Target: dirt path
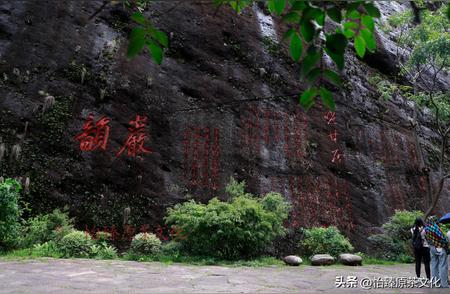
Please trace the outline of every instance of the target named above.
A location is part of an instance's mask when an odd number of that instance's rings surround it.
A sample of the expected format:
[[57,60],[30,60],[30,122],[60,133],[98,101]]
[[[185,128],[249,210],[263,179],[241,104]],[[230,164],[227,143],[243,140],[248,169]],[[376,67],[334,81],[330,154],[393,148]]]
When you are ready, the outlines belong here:
[[[399,265],[391,266],[369,265],[361,267],[350,267],[342,266],[320,267],[305,266],[295,267],[267,267],[263,268],[204,266],[195,266],[175,264],[170,266],[159,263],[142,263],[127,261],[103,261],[78,259],[58,260],[52,259],[23,261],[0,261],[0,293],[134,293],[350,293],[450,293],[450,289],[411,288],[405,289],[381,289],[363,290],[359,284],[362,278],[385,277],[408,277],[414,277],[413,270],[413,265]],[[356,288],[336,288],[336,276],[357,276],[358,284]],[[401,283],[401,279],[396,282]]]

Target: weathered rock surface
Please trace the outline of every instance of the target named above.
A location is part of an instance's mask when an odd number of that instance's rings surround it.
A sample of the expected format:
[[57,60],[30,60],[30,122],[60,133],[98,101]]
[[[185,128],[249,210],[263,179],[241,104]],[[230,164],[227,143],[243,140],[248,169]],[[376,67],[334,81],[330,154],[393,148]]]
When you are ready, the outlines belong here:
[[303,260],[299,257],[294,255],[291,255],[284,257],[283,260],[286,264],[294,266],[297,266],[303,263]]
[[326,254],[318,254],[311,257],[311,264],[315,266],[330,265],[334,264],[335,260],[335,258],[330,255]]
[[341,264],[353,266],[362,265],[362,257],[357,255],[351,254],[340,254],[338,258],[338,262],[343,263]]
[[[105,1],[101,0],[85,1],[0,1],[0,139],[7,149],[0,163],[0,175],[30,178],[30,193],[25,199],[37,213],[68,205],[80,228],[122,226],[124,208],[130,207],[130,223],[138,228],[148,223],[153,230],[160,224],[167,208],[191,198],[204,202],[215,196],[225,199],[224,187],[231,176],[247,181],[251,193],[281,192],[295,207],[287,224],[291,228],[302,226],[337,225],[356,245],[358,250],[365,250],[368,235],[397,209],[420,209],[426,205],[420,162],[410,122],[413,115],[413,106],[400,95],[384,102],[367,79],[378,71],[355,58],[352,52],[347,55],[344,90],[334,92],[337,102],[336,123],[325,121],[326,110],[318,105],[306,114],[298,105],[297,94],[306,87],[298,79],[298,67],[291,62],[285,45],[280,45],[282,32],[279,25],[258,8],[249,9],[239,15],[227,8],[219,10],[207,3],[185,1],[174,10],[170,1],[155,2],[146,14],[163,30],[171,34],[170,46],[162,66],[156,66],[146,52],[131,61],[126,58],[127,37],[132,26],[128,12],[120,5],[108,6],[94,18],[89,19]],[[109,139],[105,148],[83,153],[74,137],[79,134],[89,113],[94,113],[96,122],[103,116],[110,119]],[[127,139],[129,123],[137,114],[148,117],[144,146],[153,152],[135,157],[115,156]],[[423,160],[433,167],[437,148],[432,142],[438,136],[432,130],[432,117],[426,112],[419,114],[419,140],[426,150]],[[377,56],[388,63],[393,59],[392,41],[381,34],[388,41]],[[449,192],[448,188],[438,206],[442,211],[450,209]],[[332,162],[333,155],[342,154],[339,162]],[[44,99],[49,96],[55,97],[54,105]],[[336,144],[328,136],[336,131]],[[18,144],[21,152],[10,156]],[[438,87],[448,86],[449,76]],[[379,64],[375,58],[368,65]]]

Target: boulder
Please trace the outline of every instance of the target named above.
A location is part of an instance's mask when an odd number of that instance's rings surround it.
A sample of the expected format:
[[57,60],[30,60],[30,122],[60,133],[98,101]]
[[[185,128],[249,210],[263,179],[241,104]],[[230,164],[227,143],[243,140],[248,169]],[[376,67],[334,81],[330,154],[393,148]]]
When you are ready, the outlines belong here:
[[355,266],[362,265],[362,257],[357,255],[351,254],[345,253],[347,254],[340,254],[338,258],[338,261],[343,264],[346,265]]
[[299,257],[294,255],[290,255],[285,257],[284,256],[283,261],[287,264],[293,266],[299,266],[304,261]]
[[314,255],[311,259],[311,264],[315,266],[328,265],[330,265],[334,263],[335,262],[335,258],[328,254],[316,254],[318,255]]

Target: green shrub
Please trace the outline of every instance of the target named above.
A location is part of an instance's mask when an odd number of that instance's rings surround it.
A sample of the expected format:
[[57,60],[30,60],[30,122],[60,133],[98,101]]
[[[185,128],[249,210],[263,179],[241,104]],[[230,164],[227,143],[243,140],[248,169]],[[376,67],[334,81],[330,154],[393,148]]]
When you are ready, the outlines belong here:
[[239,182],[233,178],[230,178],[230,181],[228,185],[226,186],[225,191],[231,199],[235,197],[246,196],[250,196],[251,198],[251,194],[249,194],[245,193],[245,188],[246,186],[245,181]]
[[35,244],[42,244],[51,240],[58,242],[66,235],[73,230],[73,220],[69,218],[68,213],[60,211],[59,209],[55,209],[52,213],[44,215],[40,215],[27,220],[22,228],[22,236],[20,242],[21,247],[30,247]]
[[118,257],[117,250],[116,248],[110,245],[107,245],[101,249],[98,255],[98,258],[103,259],[114,259]]
[[127,251],[123,257],[127,260],[137,261],[141,262],[146,261],[144,262],[154,261],[155,257],[156,256],[144,255],[140,254],[129,251]]
[[0,250],[4,250],[9,249],[16,246],[18,240],[20,225],[20,221],[21,211],[18,203],[19,195],[21,188],[20,184],[14,179],[7,179],[2,183],[0,183]]
[[183,229],[183,233],[187,237],[179,241],[187,252],[196,255],[216,257],[226,259],[248,258],[260,255],[267,246],[278,236],[282,236],[286,232],[282,222],[287,218],[290,206],[279,193],[270,193],[262,198],[255,198],[244,192],[245,183],[239,183],[233,180],[226,188],[231,197],[230,201],[225,202],[215,198],[204,204],[189,201],[169,209],[165,220],[168,225],[174,225]]
[[111,233],[102,231],[98,231],[95,236],[96,238],[96,242],[100,244],[104,243],[108,244],[111,240]]
[[90,246],[90,257],[92,257],[98,259],[114,259],[118,257],[117,250],[116,248],[110,245],[109,246],[106,242],[102,242],[98,244],[94,244]]
[[305,229],[304,234],[305,238],[300,242],[300,246],[304,255],[309,256],[317,254],[329,254],[333,256],[337,256],[342,253],[352,252],[354,249],[349,240],[343,235],[340,232],[336,227],[332,226],[327,228],[321,227],[316,227],[309,229]]
[[423,213],[420,211],[416,211],[396,210],[394,214],[389,219],[387,223],[383,224],[382,228],[384,229],[385,233],[391,237],[391,238],[400,240],[405,241],[410,241],[412,237],[410,230],[414,225],[415,219],[418,217],[423,217]]
[[423,213],[419,211],[396,210],[386,223],[382,225],[383,232],[384,233],[370,236],[368,239],[372,246],[373,255],[376,257],[392,261],[405,262],[410,262],[413,258],[413,249],[411,243],[412,236],[410,230],[414,226],[415,218],[423,216]]
[[403,253],[398,256],[397,261],[403,263],[414,263],[415,259],[414,257],[409,254],[408,254]]
[[164,255],[176,257],[180,256],[182,251],[182,244],[179,242],[174,241],[170,241],[162,245],[161,252]]
[[372,246],[373,247],[372,254],[374,257],[379,258],[386,260],[395,261],[397,260],[399,255],[403,253],[404,249],[402,243],[397,241],[397,242],[392,238],[388,235],[384,234],[377,234],[369,237],[368,239]]
[[139,233],[133,237],[130,248],[130,252],[134,254],[151,255],[153,255],[159,253],[161,248],[161,241],[156,235],[149,233]]
[[42,244],[37,244],[33,245],[31,253],[31,256],[40,257],[51,257],[58,258],[62,256],[62,254],[57,245],[54,241],[49,241]]
[[397,94],[398,90],[398,85],[389,81],[389,80],[379,75],[375,75],[368,78],[369,83],[376,87],[377,90],[380,95],[384,100],[388,100],[393,96]]
[[82,231],[77,231],[75,230],[66,235],[62,238],[58,244],[58,246],[62,253],[64,257],[89,257],[91,250],[91,246],[93,243],[90,235]]

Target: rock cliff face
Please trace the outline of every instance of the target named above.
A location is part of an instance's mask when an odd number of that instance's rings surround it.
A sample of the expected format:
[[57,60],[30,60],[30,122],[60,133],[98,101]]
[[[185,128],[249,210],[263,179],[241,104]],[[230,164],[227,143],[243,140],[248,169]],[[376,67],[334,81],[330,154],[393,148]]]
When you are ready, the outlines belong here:
[[[145,53],[130,61],[125,56],[130,25],[126,11],[120,6],[108,6],[93,19],[89,19],[104,1],[3,1],[0,5],[0,136],[7,152],[0,160],[0,173],[4,176],[30,177],[30,192],[25,200],[30,203],[34,214],[68,204],[80,227],[121,225],[125,207],[131,207],[130,222],[137,226],[148,223],[152,227],[161,224],[166,208],[190,198],[205,201],[215,196],[225,199],[224,188],[231,176],[247,182],[249,191],[256,194],[278,191],[293,203],[294,208],[287,226],[336,225],[363,249],[368,235],[397,209],[422,209],[427,206],[424,178],[419,169],[421,159],[410,122],[413,115],[413,104],[398,96],[384,102],[367,79],[378,71],[389,74],[396,70],[392,38],[379,33],[379,51],[361,62],[349,51],[347,56],[344,89],[335,92],[338,107],[334,116],[318,105],[307,113],[299,107],[296,96],[305,86],[298,80],[297,66],[291,62],[281,41],[282,27],[256,6],[239,15],[225,8],[218,11],[210,4],[185,1],[173,10],[171,1],[154,3],[147,13],[162,29],[170,34],[170,46],[162,66],[156,66]],[[76,138],[91,113],[95,116],[94,124],[103,117],[109,118],[109,139],[105,148],[82,152]],[[145,148],[152,153],[129,157],[126,150],[119,156],[115,156],[128,138],[130,123],[138,115],[148,117],[143,139]],[[433,166],[437,147],[432,144],[438,136],[431,129],[431,113],[420,113],[419,140],[426,151],[423,155],[425,162]],[[439,204],[439,211],[450,210],[448,187]],[[384,3],[381,10],[404,9],[401,5]],[[438,85],[443,89],[449,85],[448,77],[442,77]]]

